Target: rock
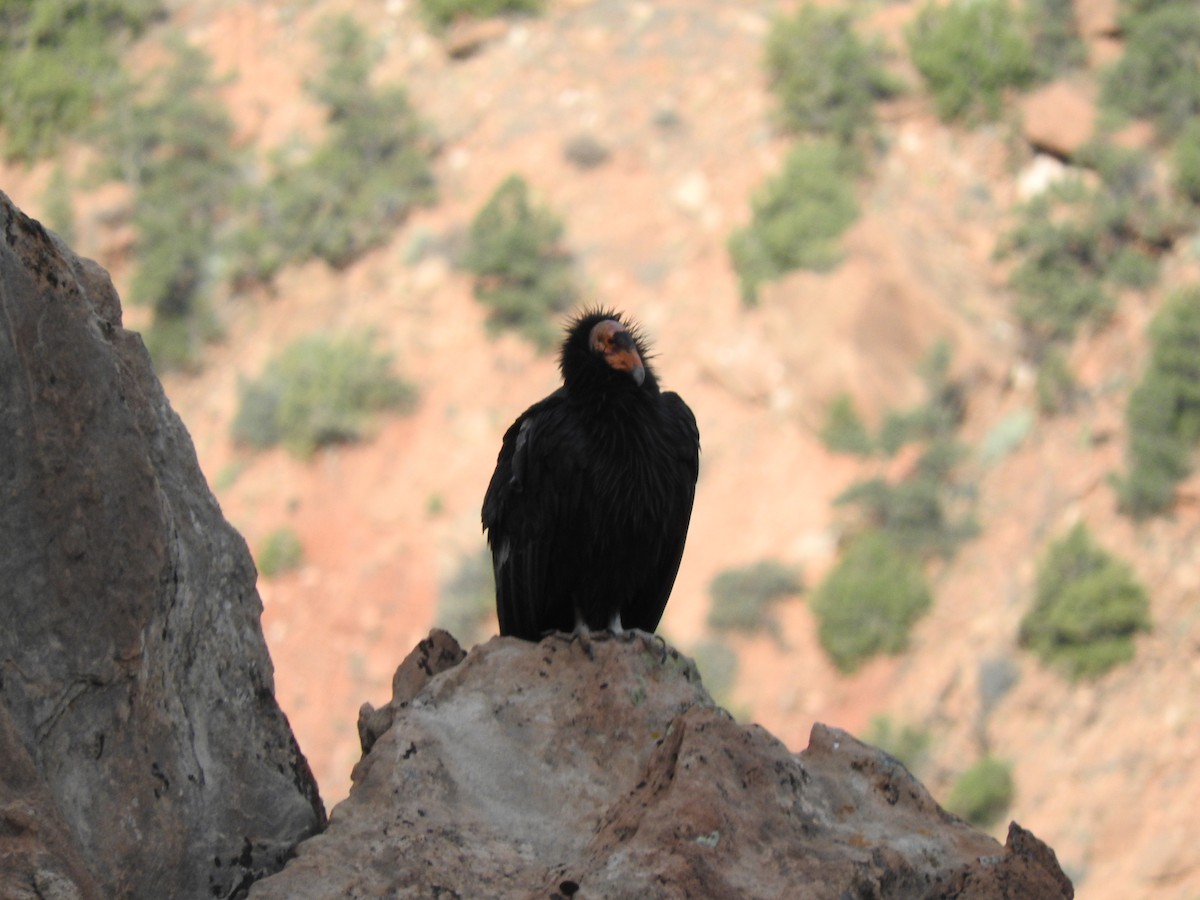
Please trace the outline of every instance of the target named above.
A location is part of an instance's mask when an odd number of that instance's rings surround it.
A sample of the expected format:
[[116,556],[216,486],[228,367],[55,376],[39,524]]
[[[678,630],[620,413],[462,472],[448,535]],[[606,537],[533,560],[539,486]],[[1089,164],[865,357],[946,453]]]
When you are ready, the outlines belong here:
[[1072,170],[1058,158],[1044,153],[1038,153],[1030,163],[1021,169],[1016,178],[1017,194],[1020,200],[1027,201],[1043,193],[1053,185],[1063,179],[1066,174]]
[[18,735],[16,725],[5,706],[0,704],[0,896],[12,900],[35,900],[48,897],[77,898],[81,900],[101,900],[103,894],[84,863],[80,846],[55,806],[54,801]]
[[467,654],[452,636],[444,630],[435,628],[405,659],[394,674],[392,682],[392,700],[378,711],[368,703],[363,705],[359,712],[358,729],[363,755],[368,754],[376,740],[392,726],[397,711],[405,707],[429,681],[432,677],[458,664]]
[[456,60],[466,59],[480,52],[487,44],[503,38],[508,30],[507,24],[501,19],[476,19],[467,18],[454,21],[447,29],[442,42],[447,56]]
[[552,636],[537,644],[497,637],[437,674],[427,664],[433,647],[447,647],[436,633],[400,666],[390,728],[377,737],[357,767],[350,797],[334,809],[327,831],[303,843],[282,872],[255,883],[248,895],[255,900],[382,896],[442,897],[713,898],[1069,898],[1074,892],[1050,850],[1014,823],[1006,847],[940,809],[920,783],[896,760],[837,729],[816,725],[807,749],[795,755],[760,727],[739,725],[711,702],[691,661],[657,641],[596,640],[590,657],[579,644]]
[[[0,885],[17,883],[38,870],[55,881],[38,895],[148,898],[233,896],[262,874],[278,870],[296,843],[324,825],[324,811],[311,773],[274,698],[272,669],[261,631],[255,571],[244,541],[224,520],[198,466],[192,442],[165,397],[139,336],[122,328],[120,303],[107,274],[95,263],[79,258],[0,193],[0,419],[0,544],[0,708],[0,769],[5,787],[2,836],[18,833],[28,852],[0,851]],[[36,810],[32,823],[20,821],[23,809]]]
[[1064,160],[1070,160],[1095,133],[1096,113],[1094,91],[1066,82],[1055,82],[1029,94],[1021,103],[1024,136],[1031,146],[1038,150]]

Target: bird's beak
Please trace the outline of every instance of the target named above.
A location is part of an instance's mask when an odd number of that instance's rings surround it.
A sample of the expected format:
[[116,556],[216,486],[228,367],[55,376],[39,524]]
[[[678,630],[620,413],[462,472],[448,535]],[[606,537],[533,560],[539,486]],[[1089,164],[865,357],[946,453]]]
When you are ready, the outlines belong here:
[[645,366],[632,339],[622,332],[616,336],[614,342],[615,346],[606,354],[608,363],[614,370],[627,373],[639,388],[645,380]]
[[628,374],[639,388],[644,383],[646,372],[635,341],[623,325],[615,320],[609,319],[599,322],[593,329],[590,336],[591,348],[598,353],[602,353],[606,363],[614,370]]

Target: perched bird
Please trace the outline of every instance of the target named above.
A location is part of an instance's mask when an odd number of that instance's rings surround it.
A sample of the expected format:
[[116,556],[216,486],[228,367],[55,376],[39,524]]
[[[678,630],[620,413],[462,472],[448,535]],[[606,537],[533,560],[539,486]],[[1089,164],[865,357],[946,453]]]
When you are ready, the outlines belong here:
[[652,633],[660,621],[679,568],[689,524],[699,467],[699,434],[694,414],[675,392],[662,392],[647,357],[647,346],[635,325],[613,310],[587,310],[570,323],[559,355],[563,386],[522,413],[506,432],[482,507],[482,520],[492,552],[500,633],[534,641],[553,631],[569,631],[586,638],[590,631],[636,629]]

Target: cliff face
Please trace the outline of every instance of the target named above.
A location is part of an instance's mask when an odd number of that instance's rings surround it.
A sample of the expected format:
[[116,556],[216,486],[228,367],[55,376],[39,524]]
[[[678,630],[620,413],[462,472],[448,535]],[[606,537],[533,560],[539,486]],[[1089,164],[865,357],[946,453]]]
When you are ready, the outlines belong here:
[[836,729],[816,725],[807,749],[795,755],[760,727],[739,725],[709,700],[690,661],[658,642],[598,640],[590,656],[577,644],[555,636],[536,644],[498,637],[465,656],[447,633],[435,631],[399,667],[391,703],[381,711],[365,707],[359,721],[366,753],[356,769],[350,797],[334,809],[328,831],[302,844],[296,860],[250,889],[253,900],[363,896],[651,898],[1066,898],[1074,895],[1051,850],[1014,823],[1006,847],[946,813],[896,760]]
[[200,472],[190,438],[167,402],[139,336],[122,328],[120,303],[105,271],[81,258],[0,196],[0,497],[0,701],[0,896],[46,896],[54,884],[72,883],[81,896],[150,897],[230,896],[255,877],[278,868],[296,841],[320,828],[325,816],[314,781],[274,697],[272,667],[260,629],[254,567],[244,542],[224,519]]

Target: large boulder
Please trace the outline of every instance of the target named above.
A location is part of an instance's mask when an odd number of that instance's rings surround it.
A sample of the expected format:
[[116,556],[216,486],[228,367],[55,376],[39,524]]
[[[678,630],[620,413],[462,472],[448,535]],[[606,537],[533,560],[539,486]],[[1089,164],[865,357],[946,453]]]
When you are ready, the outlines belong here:
[[659,642],[602,640],[586,648],[557,636],[536,644],[498,637],[464,655],[447,633],[435,631],[399,668],[388,707],[363,710],[359,726],[367,752],[356,768],[350,797],[334,809],[328,830],[304,843],[283,871],[252,886],[251,900],[314,900],[337,897],[491,897],[668,900],[675,898],[957,898],[975,900],[1070,898],[1074,894],[1052,851],[1014,823],[1005,846],[940,809],[922,785],[895,759],[837,729],[815,725],[808,748],[795,755],[760,727],[740,725],[710,701],[691,662]]
[[[324,825],[324,812],[313,777],[274,698],[272,665],[262,636],[255,570],[245,543],[224,518],[201,473],[190,438],[163,393],[138,334],[123,329],[121,307],[107,272],[75,254],[0,194],[0,542],[0,787],[0,896],[226,897],[244,893],[251,881],[280,867],[296,843]],[[55,894],[44,885],[71,885],[73,891]]]

